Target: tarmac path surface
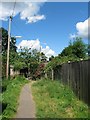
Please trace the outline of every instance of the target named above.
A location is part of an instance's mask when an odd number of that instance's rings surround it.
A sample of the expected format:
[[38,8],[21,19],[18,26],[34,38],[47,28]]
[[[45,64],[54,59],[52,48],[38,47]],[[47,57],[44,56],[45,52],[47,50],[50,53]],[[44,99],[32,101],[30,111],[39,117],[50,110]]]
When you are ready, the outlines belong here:
[[22,88],[19,101],[19,106],[17,111],[16,118],[35,118],[35,104],[33,100],[31,89],[30,85],[31,87],[30,83],[28,84],[27,84]]

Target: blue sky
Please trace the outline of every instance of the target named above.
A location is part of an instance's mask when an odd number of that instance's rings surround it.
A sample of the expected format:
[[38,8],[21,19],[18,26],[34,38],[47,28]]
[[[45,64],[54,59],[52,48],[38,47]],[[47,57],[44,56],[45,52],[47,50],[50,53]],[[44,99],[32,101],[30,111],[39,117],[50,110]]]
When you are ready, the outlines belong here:
[[[40,5],[40,11],[39,9],[38,14],[43,14],[45,17],[45,19],[38,21],[34,23],[30,23],[26,24],[26,20],[21,20],[20,18],[20,14],[18,14],[13,18],[11,30],[11,34],[12,36],[19,35],[23,37],[19,39],[17,39],[17,45],[23,40],[34,40],[39,39],[43,48],[45,48],[45,45],[42,43],[46,43],[49,48],[54,51],[55,51],[56,54],[59,54],[68,44],[70,40],[70,34],[77,34],[76,24],[82,22],[83,22],[88,19],[88,3],[82,2],[83,3],[75,2],[46,2],[48,3],[44,3],[41,7]],[[3,22],[2,26],[7,29],[8,27],[8,21],[3,21]],[[86,42],[88,41],[87,38],[83,38],[83,41]]]

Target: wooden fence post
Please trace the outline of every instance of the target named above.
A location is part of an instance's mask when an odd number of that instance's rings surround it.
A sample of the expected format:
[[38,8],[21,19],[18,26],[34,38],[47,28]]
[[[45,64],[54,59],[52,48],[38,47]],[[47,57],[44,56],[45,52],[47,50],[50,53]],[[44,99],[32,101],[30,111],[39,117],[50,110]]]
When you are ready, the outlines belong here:
[[47,78],[47,72],[45,72],[45,78]]
[[52,68],[52,82],[54,79],[54,70]]

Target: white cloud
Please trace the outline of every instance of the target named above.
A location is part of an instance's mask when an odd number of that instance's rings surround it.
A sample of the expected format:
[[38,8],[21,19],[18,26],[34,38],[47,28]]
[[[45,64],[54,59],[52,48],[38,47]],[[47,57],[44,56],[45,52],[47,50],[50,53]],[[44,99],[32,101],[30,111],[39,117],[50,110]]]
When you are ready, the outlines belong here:
[[18,47],[19,50],[21,46],[23,48],[25,48],[23,47],[28,48],[40,50],[40,42],[37,38],[36,40],[22,40],[17,47]]
[[43,15],[38,15],[36,16],[28,17],[28,23],[34,23],[40,20],[44,20],[45,18],[45,16]]
[[90,39],[90,18],[86,19],[86,20],[82,22],[78,22],[76,25],[76,27],[77,33],[75,34],[71,34],[69,35],[70,39],[73,39],[78,36],[86,39]]
[[79,35],[84,38],[90,38],[90,18],[89,18],[83,22],[80,22],[76,24],[76,28],[78,32],[76,33]]
[[47,56],[45,57],[49,57],[47,58],[51,57],[53,55],[54,56],[55,55],[55,51],[52,50],[52,48],[51,50],[49,46],[46,46],[46,48],[42,48],[42,52]]
[[27,20],[29,24],[30,23],[37,22],[37,21],[45,19],[45,17],[46,16],[42,15],[39,14],[40,8],[44,3],[42,2],[17,2],[16,5],[14,2],[4,2],[0,3],[0,20],[7,20],[7,19],[11,14],[12,16],[14,5],[15,4],[14,15],[15,16],[18,14],[20,14],[20,18],[24,20]]
[[38,49],[36,50],[40,51],[40,46],[41,48],[41,52],[43,52],[46,56],[48,58],[52,56],[52,55],[55,56],[55,51],[54,51],[48,46],[47,46],[44,48],[42,47],[39,40],[37,39],[35,40],[22,40],[19,44],[18,46],[17,44],[18,49],[20,49],[20,47],[25,48],[23,47],[27,48],[31,48],[33,50],[34,49]]
[[79,22],[76,24],[76,28],[78,32],[76,33],[79,35],[84,38],[88,38],[88,26],[89,28],[88,24],[88,20],[90,20],[90,19],[88,19],[83,22]]

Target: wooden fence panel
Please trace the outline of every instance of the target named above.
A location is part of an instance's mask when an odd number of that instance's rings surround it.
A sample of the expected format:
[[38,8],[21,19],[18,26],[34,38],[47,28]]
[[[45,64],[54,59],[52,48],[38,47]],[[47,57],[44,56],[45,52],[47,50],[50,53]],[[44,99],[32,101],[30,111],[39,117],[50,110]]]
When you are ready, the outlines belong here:
[[86,60],[77,62],[66,63],[64,64],[60,66],[61,65],[57,66],[54,70],[54,79],[59,80],[60,80],[65,84],[69,85],[80,100],[82,100],[88,104],[90,105],[90,95],[89,97],[90,89],[90,80],[89,82],[90,76],[89,72],[90,70],[89,66],[90,64],[90,60]]
[[80,97],[79,97],[82,101],[83,97],[83,77],[82,72],[83,74],[82,62],[80,62],[80,79],[79,77],[80,81]]

